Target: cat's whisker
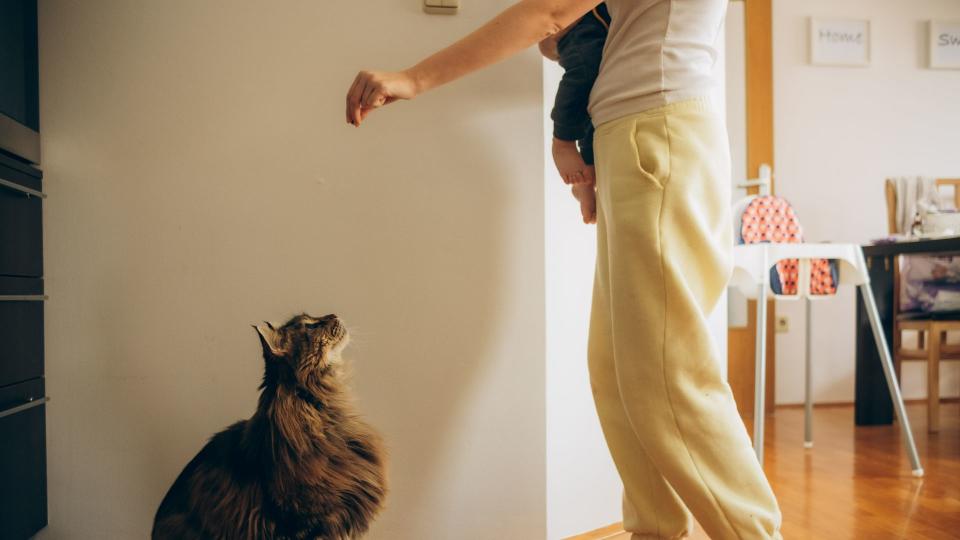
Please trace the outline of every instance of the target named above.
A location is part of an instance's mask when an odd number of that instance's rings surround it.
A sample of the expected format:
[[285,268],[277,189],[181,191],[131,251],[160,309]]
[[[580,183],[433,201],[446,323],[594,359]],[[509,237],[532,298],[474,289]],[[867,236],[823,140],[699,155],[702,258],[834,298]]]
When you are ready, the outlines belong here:
[[355,326],[348,326],[347,328],[353,345],[364,344],[368,335],[362,328]]

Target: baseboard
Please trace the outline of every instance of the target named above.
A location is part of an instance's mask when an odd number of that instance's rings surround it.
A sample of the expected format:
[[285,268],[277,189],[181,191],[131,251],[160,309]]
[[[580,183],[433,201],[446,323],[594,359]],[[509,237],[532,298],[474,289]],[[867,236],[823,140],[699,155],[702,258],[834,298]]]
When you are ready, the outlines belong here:
[[[814,408],[836,408],[849,407],[854,405],[854,402],[850,401],[839,401],[837,402],[819,402],[814,404]],[[779,404],[774,407],[777,409],[802,409],[806,405],[803,403],[790,403],[788,404]]]
[[[836,402],[819,402],[814,404],[814,408],[831,408],[850,407],[854,405],[854,401],[840,401]],[[779,404],[774,408],[781,409],[796,409],[805,407],[803,403],[791,403],[789,404]],[[905,404],[927,404],[927,398],[917,398],[915,399],[904,399]],[[950,397],[946,398],[941,398],[941,403],[956,403],[960,402],[960,397]]]
[[567,538],[563,540],[602,540],[610,538],[624,532],[622,524],[620,522],[585,533]]
[[[917,398],[915,399],[904,399],[905,404],[927,404],[927,398]],[[949,397],[945,398],[940,398],[940,404],[948,403],[956,403],[960,402],[960,397]]]

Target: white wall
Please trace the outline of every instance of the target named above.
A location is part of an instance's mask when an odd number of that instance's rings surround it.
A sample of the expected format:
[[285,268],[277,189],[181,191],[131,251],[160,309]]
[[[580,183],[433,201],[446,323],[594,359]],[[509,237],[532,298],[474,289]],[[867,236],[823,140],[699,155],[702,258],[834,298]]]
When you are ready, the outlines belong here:
[[50,0],[41,2],[41,93],[46,181],[46,250],[48,277],[47,355],[50,524],[41,539],[127,539],[147,536],[155,508],[175,476],[212,433],[253,411],[262,363],[250,324],[263,319],[278,321],[300,310],[340,313],[354,329],[355,386],[361,408],[386,437],[392,453],[392,493],[370,539],[532,539],[546,536],[546,485],[541,64],[535,50],[411,103],[397,104],[375,115],[358,131],[343,123],[343,96],[357,68],[399,68],[461,35],[509,4],[509,0],[467,4],[456,18],[424,15],[417,0],[372,4],[345,0],[265,2],[220,0],[151,2]]
[[[885,206],[882,185],[884,178],[897,175],[959,176],[960,168],[956,128],[960,121],[960,71],[937,71],[925,69],[925,21],[932,18],[960,20],[960,4],[955,0],[774,0],[774,77],[776,177],[777,192],[795,204],[808,240],[863,242],[886,234]],[[814,306],[814,387],[816,400],[826,402],[853,401],[854,384],[854,291],[843,290],[838,298]],[[820,67],[808,65],[807,21],[809,17],[870,18],[873,32],[873,63],[867,68]],[[789,317],[790,332],[777,335],[777,403],[802,402],[804,318],[801,304],[781,302],[776,312]],[[925,397],[925,375],[923,363],[906,363],[902,374],[906,398]],[[957,396],[960,389],[960,365],[945,362],[941,376],[941,396]]]
[[622,486],[606,447],[596,414],[589,382],[586,355],[596,248],[596,227],[582,224],[579,206],[557,172],[552,160],[550,149],[553,124],[549,117],[562,70],[556,62],[544,61],[544,173],[546,253],[547,403],[547,538],[554,540],[595,529],[621,520],[620,499]]

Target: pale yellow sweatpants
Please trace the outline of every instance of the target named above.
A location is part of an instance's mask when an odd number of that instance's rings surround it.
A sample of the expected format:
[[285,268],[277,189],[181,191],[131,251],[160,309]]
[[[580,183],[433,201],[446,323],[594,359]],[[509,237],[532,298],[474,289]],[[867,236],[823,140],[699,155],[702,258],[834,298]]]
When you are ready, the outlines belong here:
[[591,383],[603,432],[624,486],[624,526],[636,538],[684,538],[691,530],[691,512],[713,540],[740,539],[780,539],[781,516],[774,495],[757,460],[729,388],[720,374],[718,352],[706,324],[706,316],[716,305],[730,276],[732,240],[729,149],[724,125],[707,100],[689,100],[602,124],[595,132],[598,202],[598,252],[589,344],[589,364]]

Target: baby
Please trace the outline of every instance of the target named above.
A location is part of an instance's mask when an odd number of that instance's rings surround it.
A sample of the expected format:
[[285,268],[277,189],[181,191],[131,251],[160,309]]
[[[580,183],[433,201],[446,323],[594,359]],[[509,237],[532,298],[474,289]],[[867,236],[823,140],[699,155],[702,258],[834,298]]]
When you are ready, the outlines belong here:
[[560,32],[540,42],[540,51],[545,57],[558,62],[565,71],[559,85],[551,117],[554,123],[552,152],[555,164],[565,183],[572,185],[572,193],[580,203],[582,216],[585,223],[596,223],[595,180],[593,146],[593,126],[587,110],[590,93],[598,74],[610,20],[605,4],[600,4],[594,10]]

